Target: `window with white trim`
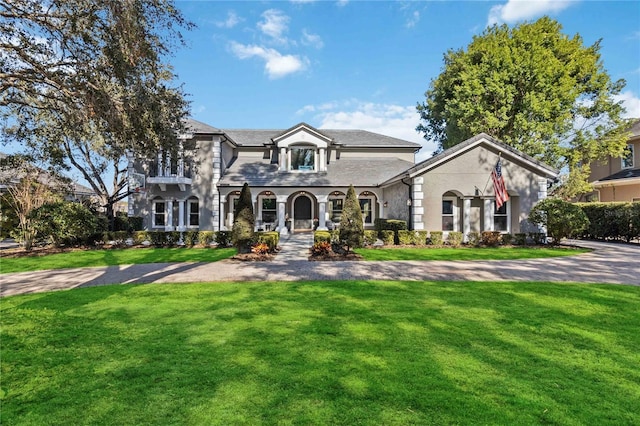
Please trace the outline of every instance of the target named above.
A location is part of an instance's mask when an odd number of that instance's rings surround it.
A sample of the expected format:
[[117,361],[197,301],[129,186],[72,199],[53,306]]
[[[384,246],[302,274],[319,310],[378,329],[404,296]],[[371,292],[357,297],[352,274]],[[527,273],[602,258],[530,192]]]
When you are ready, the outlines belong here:
[[315,171],[315,156],[316,152],[315,148],[307,146],[294,146],[289,149],[290,163],[290,170],[295,171],[299,171],[310,172]]
[[374,197],[360,197],[359,200],[360,207],[362,214],[364,224],[373,224],[374,218]]
[[494,212],[493,213],[493,231],[508,232],[510,231],[510,204],[508,200],[498,209],[494,200],[493,205]]
[[152,227],[162,227],[166,226],[166,222],[167,222],[166,218],[167,214],[166,208],[166,204],[164,200],[157,200],[153,202],[152,223]]
[[188,221],[188,227],[199,227],[199,201],[196,199],[190,199],[187,201]]
[[455,231],[457,227],[456,213],[457,209],[456,202],[456,198],[452,197],[443,197],[442,202],[442,231]]
[[634,166],[634,145],[632,144],[627,144],[627,147],[625,151],[621,160],[621,167],[624,169],[629,168],[633,168]]
[[275,197],[261,197],[261,219],[263,223],[275,223],[277,219],[277,205]]
[[329,220],[335,223],[339,223],[341,220],[344,202],[344,198],[339,198],[328,198],[328,204]]

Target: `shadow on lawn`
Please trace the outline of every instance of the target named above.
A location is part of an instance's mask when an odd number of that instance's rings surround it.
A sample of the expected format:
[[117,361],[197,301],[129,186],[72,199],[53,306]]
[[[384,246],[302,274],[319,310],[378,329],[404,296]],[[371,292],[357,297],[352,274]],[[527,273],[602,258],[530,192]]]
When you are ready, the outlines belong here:
[[[37,371],[51,369],[46,380],[34,382],[22,400],[19,392],[3,403],[7,423],[24,414],[24,420],[81,418],[90,423],[175,423],[218,424],[295,422],[301,424],[522,423],[596,423],[605,421],[633,423],[637,398],[628,393],[628,387],[640,380],[633,354],[638,324],[628,323],[639,300],[636,288],[622,287],[547,286],[523,284],[359,282],[342,281],[331,283],[293,283],[174,286],[112,286],[83,291],[33,295],[15,308],[46,316],[45,324],[31,335],[32,359],[17,367],[4,382],[36,376]],[[23,346],[12,340],[3,350],[10,351]]]

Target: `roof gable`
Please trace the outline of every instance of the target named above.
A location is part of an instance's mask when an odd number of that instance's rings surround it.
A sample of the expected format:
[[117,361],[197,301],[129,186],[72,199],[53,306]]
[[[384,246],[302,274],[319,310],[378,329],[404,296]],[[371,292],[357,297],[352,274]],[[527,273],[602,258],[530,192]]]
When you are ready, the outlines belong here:
[[516,149],[505,144],[485,133],[481,133],[413,166],[403,173],[388,180],[385,184],[389,184],[407,177],[413,178],[428,171],[436,168],[462,154],[468,152],[481,145],[487,146],[507,158],[513,159],[523,163],[528,167],[550,178],[556,178],[559,174],[558,170]]
[[302,122],[290,128],[271,138],[272,141],[277,144],[283,140],[288,139],[295,135],[299,135],[300,136],[309,134],[311,136],[318,139],[323,140],[326,144],[330,144],[332,142],[332,138],[326,135],[317,129],[303,122]]

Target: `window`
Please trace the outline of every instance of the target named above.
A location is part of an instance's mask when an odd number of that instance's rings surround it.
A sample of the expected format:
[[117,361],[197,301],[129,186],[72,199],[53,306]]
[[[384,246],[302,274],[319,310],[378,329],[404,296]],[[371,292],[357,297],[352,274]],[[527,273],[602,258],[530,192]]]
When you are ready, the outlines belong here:
[[455,199],[442,199],[442,231],[455,231]]
[[509,201],[503,203],[499,209],[496,208],[495,200],[493,204],[494,211],[493,220],[494,224],[493,231],[508,232],[509,230],[509,216],[508,211]]
[[373,198],[360,198],[359,201],[362,214],[363,220],[365,224],[373,224]]
[[314,171],[315,165],[315,150],[311,148],[294,147],[290,149],[290,169],[298,171]]
[[330,198],[328,203],[329,205],[329,217],[331,221],[335,223],[340,223],[341,219],[343,208],[344,199],[340,198]]
[[188,225],[191,227],[199,227],[199,203],[197,199],[188,200]]
[[155,201],[153,205],[153,222],[152,227],[164,227],[166,224],[166,206],[164,201],[160,200],[161,201]]
[[263,223],[272,223],[276,222],[277,216],[276,198],[262,198],[261,203],[261,218]]
[[630,144],[628,144],[625,152],[623,155],[622,159],[622,163],[621,165],[623,169],[628,168],[633,168],[634,166],[634,145]]

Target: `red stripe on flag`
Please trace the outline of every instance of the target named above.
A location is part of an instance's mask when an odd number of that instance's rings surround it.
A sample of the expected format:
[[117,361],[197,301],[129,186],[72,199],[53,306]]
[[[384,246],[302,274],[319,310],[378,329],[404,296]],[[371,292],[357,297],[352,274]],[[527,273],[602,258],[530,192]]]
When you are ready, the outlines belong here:
[[501,163],[499,159],[494,170],[492,170],[491,176],[493,183],[495,196],[496,208],[499,209],[509,198],[501,171]]

